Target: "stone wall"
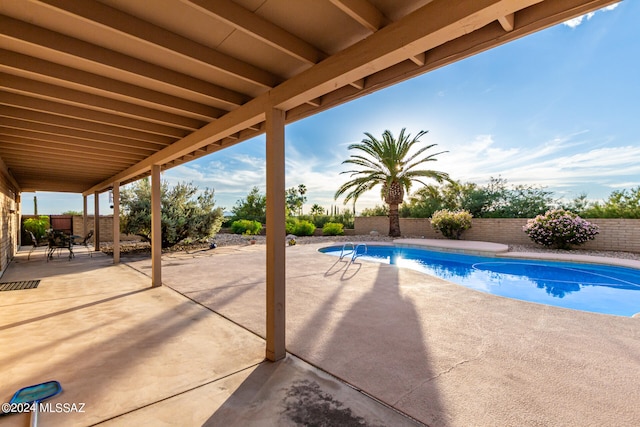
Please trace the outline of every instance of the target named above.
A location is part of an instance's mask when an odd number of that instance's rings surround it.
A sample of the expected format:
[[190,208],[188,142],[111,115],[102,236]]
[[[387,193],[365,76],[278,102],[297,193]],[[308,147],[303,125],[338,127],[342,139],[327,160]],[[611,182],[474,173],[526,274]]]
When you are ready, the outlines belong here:
[[0,170],[0,277],[5,270],[7,266],[17,251],[19,242],[19,236],[18,232],[20,219],[20,204],[17,198],[17,190],[6,176],[3,170]]
[[[640,253],[640,219],[587,219],[600,227],[600,233],[595,240],[586,243],[579,248],[595,250],[623,251]],[[521,229],[526,223],[528,219],[495,218],[473,218],[472,223],[472,228],[464,232],[462,236],[462,240],[473,240],[509,244],[534,244]],[[400,225],[403,236],[431,238],[444,238],[439,234],[435,233],[431,227],[428,219],[400,218]],[[373,229],[383,235],[388,234],[389,226],[388,217],[355,217],[355,234],[369,234]]]

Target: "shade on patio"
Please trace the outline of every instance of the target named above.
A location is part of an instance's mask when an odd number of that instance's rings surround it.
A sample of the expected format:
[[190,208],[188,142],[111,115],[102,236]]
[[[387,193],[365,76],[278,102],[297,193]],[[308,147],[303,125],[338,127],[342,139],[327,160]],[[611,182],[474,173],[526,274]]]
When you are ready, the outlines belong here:
[[[18,242],[20,192],[28,191],[57,191],[82,193],[86,197],[93,194],[98,212],[97,195],[113,187],[117,202],[118,186],[151,175],[153,179],[153,218],[159,218],[159,172],[262,134],[267,135],[268,322],[273,324],[268,352],[270,358],[282,357],[284,350],[284,125],[289,123],[612,3],[608,0],[481,0],[453,2],[449,0],[236,0],[157,0],[152,3],[124,1],[3,0],[0,4],[0,185],[3,221],[11,225],[2,229],[0,264],[14,255]],[[153,284],[161,285],[159,222],[154,219]]]

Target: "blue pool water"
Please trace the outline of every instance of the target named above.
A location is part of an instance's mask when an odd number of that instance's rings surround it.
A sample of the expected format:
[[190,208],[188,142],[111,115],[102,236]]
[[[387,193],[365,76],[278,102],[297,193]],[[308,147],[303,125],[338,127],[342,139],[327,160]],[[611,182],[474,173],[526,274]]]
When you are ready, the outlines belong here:
[[[563,262],[489,257],[389,246],[368,246],[366,255],[359,255],[356,260],[364,259],[409,268],[431,275],[477,290],[510,298],[580,310],[624,316],[630,316],[640,312],[640,270],[628,268],[590,264],[569,263]],[[343,246],[323,248],[319,251],[327,254],[339,256]],[[352,259],[349,254],[344,260]]]

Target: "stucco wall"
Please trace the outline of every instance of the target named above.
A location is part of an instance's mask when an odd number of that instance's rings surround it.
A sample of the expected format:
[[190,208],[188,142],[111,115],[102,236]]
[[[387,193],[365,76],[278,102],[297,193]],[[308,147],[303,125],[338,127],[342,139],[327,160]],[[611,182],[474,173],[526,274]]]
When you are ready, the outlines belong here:
[[16,201],[17,191],[3,173],[0,173],[0,277],[4,271],[16,252],[18,247],[18,234],[19,214],[20,204]]
[[[595,240],[580,246],[580,248],[598,250],[626,251],[640,253],[640,219],[587,219],[600,227],[600,233]],[[534,244],[521,229],[526,223],[528,219],[493,218],[473,218],[472,223],[472,228],[464,232],[462,236],[462,240],[474,240],[510,244]],[[430,238],[443,238],[441,234],[434,233],[428,219],[416,219],[400,218],[400,225],[403,236],[408,236]],[[387,217],[356,217],[354,227],[357,234],[367,234],[373,230],[385,235],[389,232],[389,221]]]

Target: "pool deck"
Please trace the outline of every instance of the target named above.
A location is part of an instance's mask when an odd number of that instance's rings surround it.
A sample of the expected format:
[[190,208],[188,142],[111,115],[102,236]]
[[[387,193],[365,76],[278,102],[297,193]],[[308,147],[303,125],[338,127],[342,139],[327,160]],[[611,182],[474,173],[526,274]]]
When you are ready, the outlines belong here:
[[[319,253],[318,249],[333,243],[287,246],[287,349],[290,353],[429,426],[535,426],[640,425],[640,407],[628,403],[640,387],[640,319],[583,312],[510,299],[483,293],[414,271],[361,260],[352,263]],[[265,335],[265,246],[257,245],[167,256],[164,278],[167,285],[260,336]],[[142,271],[149,271],[149,261],[131,260],[128,264]]]
[[[51,402],[86,402],[85,413],[70,414],[41,413],[41,425],[185,426],[216,425],[299,425],[332,415],[365,425],[492,426],[640,426],[640,406],[632,402],[640,386],[640,319],[582,312],[493,296],[414,271],[361,260],[352,263],[317,252],[324,244],[295,245],[286,249],[287,358],[275,364],[264,361],[266,246],[250,245],[163,255],[163,287],[149,288],[150,261],[148,257],[125,257],[119,266],[102,254],[45,262],[43,257],[20,254],[1,280],[43,279],[38,289],[0,293],[0,345],[3,363],[3,402],[18,388],[50,379],[60,379],[65,391]],[[0,416],[0,426],[27,425],[26,414]]]

